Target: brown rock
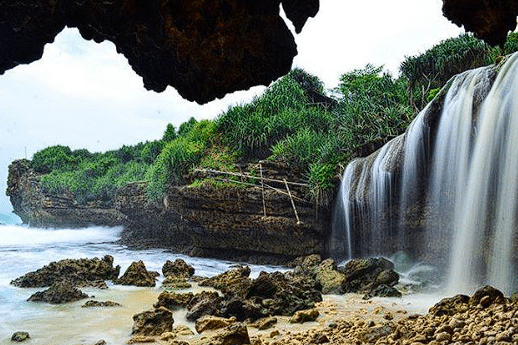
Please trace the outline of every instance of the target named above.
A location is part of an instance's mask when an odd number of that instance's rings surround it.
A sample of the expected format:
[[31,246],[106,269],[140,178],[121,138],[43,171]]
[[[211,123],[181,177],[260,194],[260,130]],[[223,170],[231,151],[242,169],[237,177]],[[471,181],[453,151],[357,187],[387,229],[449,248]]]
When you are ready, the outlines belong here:
[[180,294],[175,292],[163,291],[158,297],[158,301],[154,305],[155,308],[158,308],[162,306],[168,309],[173,310],[182,307],[184,308],[188,306],[191,300],[193,299],[194,295],[192,292],[188,293],[184,293]]
[[39,302],[45,302],[53,304],[59,304],[71,302],[76,301],[83,299],[90,297],[89,296],[73,286],[70,282],[66,281],[62,281],[54,283],[49,289],[44,291],[35,293],[29,297],[28,301]]
[[121,285],[130,285],[142,287],[155,287],[156,283],[155,279],[156,275],[146,269],[146,268],[142,260],[132,263],[128,268],[121,278],[115,280],[114,283]]
[[315,321],[318,317],[320,315],[318,310],[316,309],[311,309],[309,310],[302,310],[295,312],[295,313],[291,318],[289,322],[292,323],[301,323]]
[[194,275],[195,271],[194,267],[187,264],[184,260],[179,258],[172,262],[168,259],[164,265],[163,264],[162,272],[165,277],[174,276],[180,278],[188,278]]
[[31,338],[28,332],[16,331],[18,332],[13,333],[13,334],[11,337],[11,341],[16,342],[23,342]]
[[163,307],[159,307],[152,310],[136,314],[133,317],[134,324],[132,330],[132,335],[143,336],[158,336],[166,332],[171,332],[174,321],[173,316],[171,311]]
[[205,315],[195,321],[195,327],[196,331],[200,334],[205,331],[210,330],[220,329],[228,326],[236,322],[236,318],[230,319],[209,315]]
[[89,300],[83,305],[82,306],[83,308],[96,307],[117,307],[122,305],[118,303],[111,301],[102,301]]
[[265,330],[270,328],[274,326],[277,322],[277,318],[275,317],[265,317],[267,318],[262,318],[251,324],[249,325],[252,327],[254,327],[260,330]]
[[104,288],[105,284],[100,283],[100,281],[116,279],[120,270],[119,266],[113,267],[113,256],[107,255],[101,259],[97,258],[89,259],[66,259],[51,263],[33,272],[30,272],[10,282],[17,287],[48,287],[59,281],[66,280],[71,284],[78,287],[87,287],[91,286]]

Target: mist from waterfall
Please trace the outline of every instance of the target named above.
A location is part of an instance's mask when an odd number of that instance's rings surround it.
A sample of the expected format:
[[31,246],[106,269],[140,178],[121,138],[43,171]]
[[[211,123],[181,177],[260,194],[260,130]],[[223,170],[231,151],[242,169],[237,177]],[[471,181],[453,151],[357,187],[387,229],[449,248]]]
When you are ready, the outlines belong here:
[[471,293],[482,284],[489,284],[508,293],[513,292],[518,286],[515,262],[517,240],[518,180],[518,55],[514,54],[501,66],[495,80],[495,67],[486,67],[464,72],[450,81],[447,93],[439,96],[418,115],[405,134],[395,139],[371,156],[353,161],[346,169],[336,204],[332,237],[342,239],[334,242],[330,253],[341,258],[350,257],[394,254],[399,251],[412,253],[415,258],[434,264],[444,272],[446,292],[451,293]]

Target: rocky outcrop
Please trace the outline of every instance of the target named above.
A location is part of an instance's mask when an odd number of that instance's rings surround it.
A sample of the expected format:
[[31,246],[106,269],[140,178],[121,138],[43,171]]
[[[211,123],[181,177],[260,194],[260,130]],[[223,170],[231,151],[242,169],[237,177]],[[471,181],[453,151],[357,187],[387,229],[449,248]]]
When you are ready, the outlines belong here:
[[[323,253],[330,222],[330,207],[320,207],[304,198],[308,193],[308,186],[304,184],[301,171],[294,171],[286,164],[262,161],[263,176],[270,179],[267,183],[271,188],[262,189],[260,184],[243,185],[223,187],[209,182],[203,182],[197,186],[186,185],[169,187],[162,200],[158,201],[149,200],[146,194],[146,182],[130,183],[119,190],[115,198],[105,204],[79,205],[70,192],[52,193],[44,188],[39,179],[40,175],[30,168],[30,160],[17,160],[10,165],[7,193],[10,197],[15,213],[19,215],[25,223],[40,227],[82,227],[92,225],[102,225],[106,226],[125,225],[120,240],[131,247],[164,247],[174,251],[195,256],[214,257],[254,263],[285,263],[296,257],[316,253]],[[189,182],[215,177],[215,173],[195,171],[185,178]],[[260,171],[259,163],[241,167],[245,171]],[[284,179],[289,181],[289,194],[284,183]]]
[[152,310],[136,314],[133,317],[134,323],[132,329],[132,335],[143,336],[155,336],[160,335],[166,332],[171,332],[173,327],[174,319],[171,311],[163,307],[159,307]]
[[492,45],[504,45],[508,32],[515,30],[517,23],[516,19],[518,14],[518,2],[505,0],[443,0],[443,15],[460,27],[463,24],[466,30],[474,33],[476,37],[480,38]]
[[272,81],[289,72],[293,58],[297,53],[293,36],[279,13],[280,4],[299,33],[307,19],[316,15],[319,8],[319,0],[278,0],[262,2],[227,0],[193,1],[184,0],[172,2],[167,0],[139,1],[126,0],[116,1],[90,0],[48,1],[44,0],[30,1],[0,1],[0,74],[20,64],[30,63],[41,58],[45,44],[53,42],[55,36],[66,27],[77,27],[83,38],[97,42],[108,40],[114,43],[118,52],[124,55],[135,72],[141,76],[147,89],[162,92],[171,84],[186,99],[204,103],[231,92],[262,84],[267,85]]
[[9,197],[15,213],[21,218],[24,223],[36,227],[50,227],[63,228],[67,227],[71,228],[84,227],[95,225],[104,226],[117,226],[123,224],[124,215],[113,208],[100,203],[92,203],[85,205],[79,205],[70,192],[66,191],[59,193],[54,193],[44,189],[39,179],[40,175],[30,168],[30,161],[22,159],[14,161],[9,167],[8,184],[6,193]]
[[[287,165],[269,162],[262,162],[263,176],[276,181],[268,182],[270,186],[277,189],[265,188],[263,192],[260,185],[252,186],[221,187],[207,182],[197,186],[170,186],[161,202],[149,201],[145,194],[145,183],[136,183],[125,186],[120,192],[115,204],[118,211],[124,214],[127,220],[125,230],[122,234],[123,242],[137,246],[166,246],[194,256],[216,257],[254,262],[284,263],[296,257],[316,253],[323,253],[329,226],[330,212],[329,208],[318,208],[315,204],[304,199],[307,188],[297,176],[301,176]],[[213,173],[197,171],[187,177],[190,181],[213,177]],[[295,209],[282,179],[301,184],[290,184],[289,188],[295,205]],[[259,164],[243,167],[245,171],[259,171]]]
[[65,259],[57,262],[53,262],[33,272],[30,272],[16,279],[11,282],[14,286],[26,288],[43,287],[48,287],[57,282],[65,280],[74,286],[100,286],[99,281],[112,280],[117,278],[120,270],[119,266],[113,267],[113,256],[107,255],[101,259],[97,258],[89,259]]
[[129,266],[124,274],[119,278],[114,280],[114,284],[125,285],[129,285],[141,287],[154,287],[156,284],[156,278],[159,274],[156,272],[151,272],[147,270],[144,263],[141,260],[137,262],[134,262]]
[[59,304],[77,301],[83,299],[90,297],[78,289],[70,282],[65,280],[54,283],[51,287],[46,290],[39,292],[35,293],[29,297],[28,301],[37,302],[45,302],[53,304]]

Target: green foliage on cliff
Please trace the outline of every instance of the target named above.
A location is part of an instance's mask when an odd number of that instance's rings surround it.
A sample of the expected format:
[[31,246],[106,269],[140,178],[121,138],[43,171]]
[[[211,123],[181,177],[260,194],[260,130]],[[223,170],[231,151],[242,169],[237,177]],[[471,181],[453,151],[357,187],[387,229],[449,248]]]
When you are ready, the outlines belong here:
[[401,64],[400,69],[401,75],[409,81],[409,89],[411,96],[412,105],[419,109],[423,108],[428,101],[428,97],[431,90],[444,86],[451,77],[466,70],[488,65],[495,63],[502,55],[506,55],[518,51],[518,33],[511,33],[508,37],[503,49],[496,47],[491,47],[483,41],[474,37],[470,34],[463,34],[457,37],[444,40],[424,53],[415,56],[407,57]]
[[468,34],[444,41],[423,54],[407,58],[401,65],[401,77],[395,78],[378,66],[368,64],[363,68],[344,73],[340,78],[340,83],[331,96],[327,95],[322,82],[317,78],[300,69],[295,69],[266,89],[264,93],[247,104],[233,106],[213,120],[198,121],[193,117],[176,129],[172,124],[168,124],[161,139],[122,148],[104,153],[91,153],[86,150],[73,151],[65,146],[53,146],[35,153],[31,165],[40,175],[45,187],[56,192],[68,190],[74,194],[79,202],[110,200],[119,188],[132,181],[148,180],[148,198],[160,199],[169,184],[178,185],[186,182],[185,176],[195,168],[236,171],[236,163],[267,159],[285,162],[306,172],[306,180],[312,186],[310,196],[323,204],[329,203],[336,179],[348,162],[358,155],[365,143],[384,140],[402,133],[424,103],[432,99],[451,76],[467,69],[498,61],[501,55],[518,50],[518,34],[511,34],[503,50],[489,47]]

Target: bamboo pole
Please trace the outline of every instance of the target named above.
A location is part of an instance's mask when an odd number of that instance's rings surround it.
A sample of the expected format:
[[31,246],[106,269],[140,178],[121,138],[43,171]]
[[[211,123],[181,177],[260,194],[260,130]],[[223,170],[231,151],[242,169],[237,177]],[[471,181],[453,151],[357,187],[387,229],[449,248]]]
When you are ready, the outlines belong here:
[[[223,175],[229,175],[241,177],[244,177],[252,179],[256,179],[258,177],[250,176],[250,175],[234,173],[230,172],[225,172],[208,169],[195,169],[194,171],[213,173]],[[261,179],[265,181],[275,182],[282,183],[286,183],[297,186],[310,187],[310,185],[308,184],[292,182],[287,182],[285,179],[283,180],[272,179],[263,177]]]
[[301,224],[301,222],[298,216],[298,215],[293,198],[292,197],[288,184],[285,178],[284,181],[284,182],[290,198],[295,214],[297,220],[297,224]]
[[260,164],[260,170],[261,184],[262,192],[263,210],[263,216],[265,219],[267,215],[266,214],[265,198],[264,195],[264,183],[262,169],[262,164]]

